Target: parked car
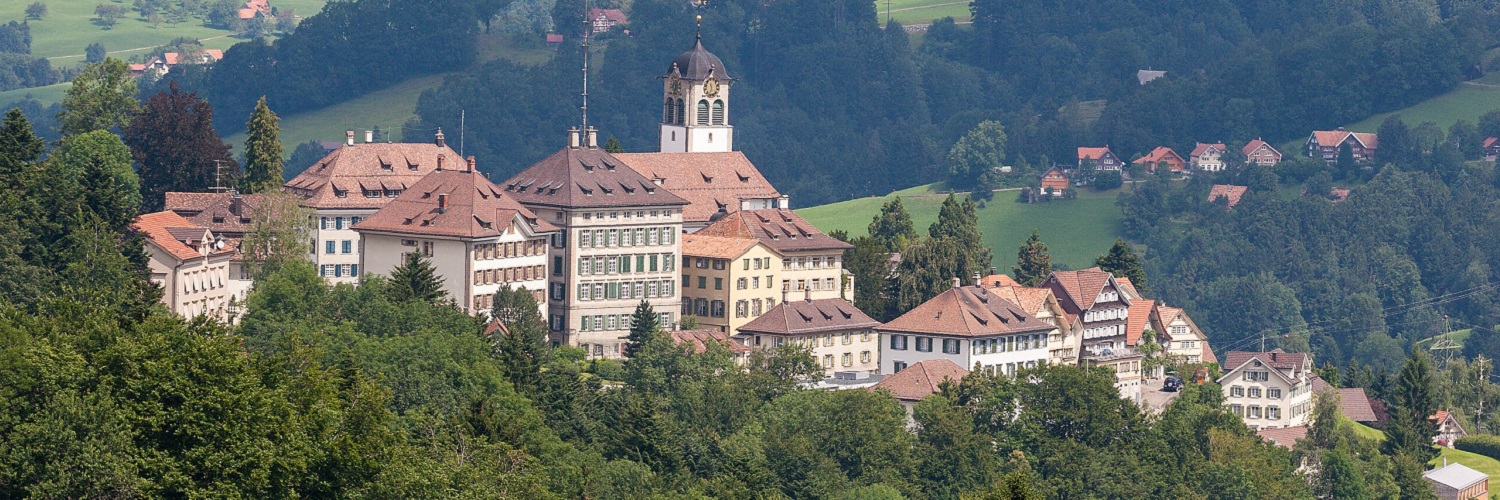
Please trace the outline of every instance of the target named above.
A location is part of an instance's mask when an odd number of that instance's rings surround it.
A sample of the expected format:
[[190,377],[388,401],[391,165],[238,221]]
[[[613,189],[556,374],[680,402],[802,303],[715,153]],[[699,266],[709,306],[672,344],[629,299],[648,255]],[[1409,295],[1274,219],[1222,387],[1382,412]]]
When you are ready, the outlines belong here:
[[1165,378],[1162,390],[1166,392],[1176,392],[1180,390],[1183,384],[1182,379],[1176,376],[1169,376]]

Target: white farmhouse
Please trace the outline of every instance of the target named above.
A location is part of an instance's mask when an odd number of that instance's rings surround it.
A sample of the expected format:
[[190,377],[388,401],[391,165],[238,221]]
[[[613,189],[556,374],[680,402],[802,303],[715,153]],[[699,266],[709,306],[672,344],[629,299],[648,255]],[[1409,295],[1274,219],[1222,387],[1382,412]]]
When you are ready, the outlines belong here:
[[1317,378],[1312,369],[1311,355],[1300,353],[1289,353],[1276,349],[1269,352],[1233,351],[1226,353],[1224,367],[1228,369],[1218,381],[1226,398],[1225,404],[1253,430],[1291,427],[1308,425],[1313,402],[1314,382]]
[[888,375],[897,373],[915,363],[935,359],[946,359],[962,367],[973,367],[1009,375],[1020,369],[1047,363],[1050,355],[1049,338],[1057,328],[1032,316],[1018,306],[979,286],[961,286],[958,279],[954,278],[952,288],[895,319],[877,328],[883,338],[880,359],[882,373]]

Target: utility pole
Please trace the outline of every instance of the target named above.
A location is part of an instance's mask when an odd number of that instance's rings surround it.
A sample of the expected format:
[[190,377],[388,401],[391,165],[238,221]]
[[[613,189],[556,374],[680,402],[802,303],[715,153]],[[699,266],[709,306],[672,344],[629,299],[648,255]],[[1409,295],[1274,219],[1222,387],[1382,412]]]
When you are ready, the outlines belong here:
[[1485,389],[1488,384],[1488,368],[1485,364],[1486,361],[1482,353],[1476,357],[1475,367],[1478,374],[1479,403],[1475,418],[1477,433],[1483,433],[1483,415],[1484,409]]

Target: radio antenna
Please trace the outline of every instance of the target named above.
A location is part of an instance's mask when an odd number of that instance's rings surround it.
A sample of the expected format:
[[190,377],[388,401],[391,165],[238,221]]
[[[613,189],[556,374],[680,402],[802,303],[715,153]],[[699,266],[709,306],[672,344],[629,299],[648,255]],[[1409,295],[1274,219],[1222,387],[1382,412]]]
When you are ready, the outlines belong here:
[[583,20],[584,27],[582,44],[583,54],[583,66],[582,71],[583,75],[582,100],[581,111],[582,125],[581,130],[583,134],[588,135],[588,89],[589,67],[589,42],[592,29],[591,21],[588,14],[590,12],[588,0],[585,0]]

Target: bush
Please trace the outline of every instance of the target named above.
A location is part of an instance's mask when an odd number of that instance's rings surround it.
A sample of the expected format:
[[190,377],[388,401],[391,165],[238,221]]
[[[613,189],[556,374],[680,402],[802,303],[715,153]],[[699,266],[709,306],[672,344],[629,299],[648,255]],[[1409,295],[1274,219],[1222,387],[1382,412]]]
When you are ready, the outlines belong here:
[[1096,174],[1091,184],[1094,189],[1100,191],[1104,191],[1118,188],[1123,185],[1123,178],[1119,172],[1109,171],[1103,171]]
[[1496,459],[1500,459],[1500,436],[1488,435],[1472,435],[1459,438],[1453,446],[1460,450],[1484,455]]

